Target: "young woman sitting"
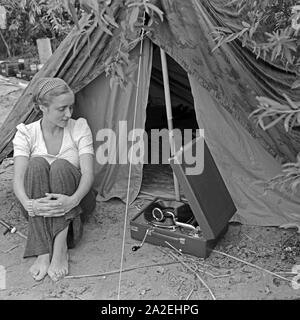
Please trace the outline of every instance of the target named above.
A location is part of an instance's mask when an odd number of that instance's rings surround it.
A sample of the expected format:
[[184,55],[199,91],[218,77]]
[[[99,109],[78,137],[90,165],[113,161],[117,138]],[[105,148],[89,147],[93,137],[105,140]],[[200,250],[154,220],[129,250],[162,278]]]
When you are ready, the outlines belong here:
[[93,170],[94,153],[92,135],[86,120],[82,118],[76,120],[71,119],[74,101],[74,94],[68,85],[61,78],[41,78],[37,85],[33,100],[35,104],[42,112],[42,118],[28,125],[22,124],[17,125],[17,131],[13,141],[14,149],[14,180],[13,185],[15,194],[21,203],[23,212],[28,220],[28,237],[23,258],[37,256],[36,260],[30,269],[31,274],[35,280],[41,280],[48,274],[52,280],[56,281],[68,274],[68,248],[73,248],[79,240],[82,234],[82,224],[85,216],[92,212],[96,204],[94,191],[91,189],[94,177]]

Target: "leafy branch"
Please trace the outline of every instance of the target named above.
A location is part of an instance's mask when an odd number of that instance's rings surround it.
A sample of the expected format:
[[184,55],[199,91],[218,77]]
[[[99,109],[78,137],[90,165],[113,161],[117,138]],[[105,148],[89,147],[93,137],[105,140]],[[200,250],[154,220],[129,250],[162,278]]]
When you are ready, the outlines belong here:
[[[226,13],[230,17],[224,25],[216,28],[212,34],[216,44],[213,51],[225,44],[237,40],[243,47],[246,46],[253,51],[257,58],[261,58],[283,66],[296,74],[296,79],[291,86],[292,90],[300,88],[300,15],[300,0],[228,0],[226,7],[227,9]],[[281,122],[288,133],[292,128],[300,125],[300,101],[294,101],[284,93],[283,95],[285,102],[281,103],[267,97],[257,97],[259,104],[257,108],[249,115],[262,129],[267,130]],[[295,193],[300,183],[300,159],[298,155],[297,162],[284,164],[282,173],[271,179],[262,183],[266,189],[275,189],[277,188]]]
[[[254,117],[257,123],[265,130],[267,130],[281,121],[283,121],[285,129],[287,133],[293,126],[300,125],[300,101],[296,102],[292,101],[285,93],[283,95],[287,103],[286,104],[282,104],[272,99],[265,97],[257,97],[259,104],[258,108],[251,113],[248,117]],[[276,118],[267,124],[264,123],[265,118],[272,118]]]
[[26,54],[26,51],[30,50],[34,56],[37,54],[35,41],[37,38],[46,37],[51,38],[54,50],[63,39],[71,30],[74,24],[70,16],[64,8],[60,0],[53,0],[49,1],[43,0],[0,0],[0,4],[6,9],[7,15],[7,28],[3,31],[3,35],[7,42],[11,50],[12,55]]
[[[156,15],[163,21],[163,12],[149,0],[127,0],[123,2],[126,9],[126,17],[119,25],[115,19],[111,0],[79,0],[80,8],[91,15],[90,25],[84,25],[85,31],[79,24],[75,8],[75,0],[62,0],[65,7],[72,16],[78,30],[78,36],[87,31],[92,27],[98,26],[104,32],[110,36],[114,35],[115,41],[119,42],[118,50],[114,56],[109,57],[105,63],[105,71],[107,76],[110,76],[110,86],[116,83],[123,88],[132,80],[130,76],[136,68],[136,61],[132,61],[129,54],[133,43],[141,40],[146,35],[145,31],[153,22]],[[148,25],[145,27],[145,18],[146,14],[149,18]],[[112,32],[116,29],[120,30],[117,34]]]
[[296,5],[297,0],[265,0],[261,1],[251,0],[233,0],[227,3],[227,7],[230,7],[242,21],[234,23],[231,20],[226,27],[216,27],[212,34],[216,43],[215,50],[224,44],[235,40],[239,40],[243,46],[248,46],[255,53],[257,58],[269,59],[285,65],[293,67],[296,60],[299,55],[297,52],[297,45],[300,38],[300,5]]

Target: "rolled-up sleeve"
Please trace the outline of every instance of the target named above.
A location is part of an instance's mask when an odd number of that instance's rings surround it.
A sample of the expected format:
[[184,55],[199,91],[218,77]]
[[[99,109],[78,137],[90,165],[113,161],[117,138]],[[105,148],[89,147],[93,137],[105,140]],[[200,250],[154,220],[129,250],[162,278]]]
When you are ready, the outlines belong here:
[[94,154],[93,141],[92,133],[90,128],[85,118],[79,118],[76,122],[75,129],[74,127],[77,143],[79,156],[83,154]]
[[31,151],[30,144],[30,135],[24,123],[17,125],[17,131],[13,140],[14,156],[13,154],[14,157],[19,156],[23,156],[30,157],[30,149]]

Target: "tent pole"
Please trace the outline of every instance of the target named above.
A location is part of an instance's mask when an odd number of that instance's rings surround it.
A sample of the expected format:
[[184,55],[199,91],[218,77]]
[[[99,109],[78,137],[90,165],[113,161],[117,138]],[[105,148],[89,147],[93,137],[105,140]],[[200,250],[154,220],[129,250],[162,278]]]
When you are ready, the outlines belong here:
[[[175,146],[174,134],[173,129],[173,122],[172,111],[170,93],[169,80],[167,64],[166,55],[164,50],[160,49],[162,68],[163,77],[164,89],[166,108],[167,117],[169,134],[169,140],[171,152],[171,156],[174,156],[176,151]],[[179,186],[177,178],[174,172],[173,171],[173,176],[175,192],[175,197],[177,201],[180,201],[180,197]]]

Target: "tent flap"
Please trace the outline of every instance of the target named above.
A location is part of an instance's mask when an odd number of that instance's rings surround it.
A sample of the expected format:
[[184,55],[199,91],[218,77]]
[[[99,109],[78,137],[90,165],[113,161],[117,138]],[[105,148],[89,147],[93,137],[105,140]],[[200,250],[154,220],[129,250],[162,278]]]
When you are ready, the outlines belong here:
[[276,191],[270,190],[266,192],[263,187],[257,184],[258,181],[265,181],[277,175],[282,171],[280,165],[225,109],[219,107],[219,103],[210,94],[206,89],[199,85],[198,81],[193,76],[189,77],[194,99],[195,110],[199,127],[204,129],[205,139],[237,208],[237,213],[233,219],[240,222],[255,225],[279,225],[287,223],[299,221],[300,216],[299,212],[300,198],[296,196],[285,194],[281,191]]

